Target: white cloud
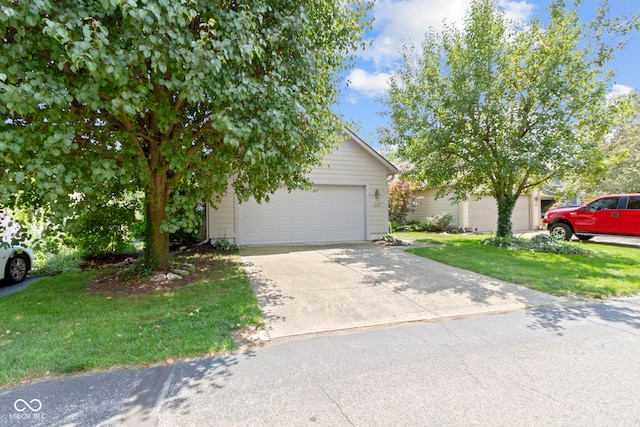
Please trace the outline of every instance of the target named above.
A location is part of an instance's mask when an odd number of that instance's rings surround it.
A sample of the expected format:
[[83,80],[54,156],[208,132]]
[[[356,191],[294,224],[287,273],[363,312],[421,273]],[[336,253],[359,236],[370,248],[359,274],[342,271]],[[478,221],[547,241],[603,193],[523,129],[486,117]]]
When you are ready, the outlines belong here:
[[501,8],[503,8],[507,19],[521,23],[525,23],[529,21],[533,15],[535,7],[535,5],[528,3],[524,0],[520,1],[516,1],[502,0],[499,4]]
[[376,73],[378,72],[371,73],[360,68],[355,68],[346,79],[350,82],[349,87],[369,97],[375,97],[384,94],[388,89],[390,73]]
[[358,98],[357,96],[352,94],[347,99],[347,100],[350,104],[355,105],[358,103]]
[[[371,60],[378,69],[392,66],[393,62],[398,58],[401,47],[410,43],[419,46],[424,38],[424,34],[431,28],[436,31],[442,30],[444,21],[449,25],[459,25],[462,21],[472,0],[377,0],[373,9],[374,16],[372,45],[359,55],[362,59]],[[524,22],[528,21],[533,13],[534,6],[526,1],[501,0],[500,5],[504,10],[508,19]]]
[[611,97],[623,95],[626,95],[633,92],[634,90],[632,87],[624,85],[618,84],[614,84],[611,91],[609,92],[608,96]]

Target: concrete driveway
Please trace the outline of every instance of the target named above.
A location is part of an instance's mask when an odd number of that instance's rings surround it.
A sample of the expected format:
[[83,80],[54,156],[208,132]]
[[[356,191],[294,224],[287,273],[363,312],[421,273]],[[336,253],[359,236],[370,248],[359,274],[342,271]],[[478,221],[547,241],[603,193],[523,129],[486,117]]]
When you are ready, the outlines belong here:
[[435,321],[441,319],[512,311],[532,307],[565,303],[567,300],[443,264],[406,252],[406,247],[387,247],[368,242],[345,244],[280,246],[242,248],[240,253],[265,316],[268,334],[273,338],[358,328],[413,321]]

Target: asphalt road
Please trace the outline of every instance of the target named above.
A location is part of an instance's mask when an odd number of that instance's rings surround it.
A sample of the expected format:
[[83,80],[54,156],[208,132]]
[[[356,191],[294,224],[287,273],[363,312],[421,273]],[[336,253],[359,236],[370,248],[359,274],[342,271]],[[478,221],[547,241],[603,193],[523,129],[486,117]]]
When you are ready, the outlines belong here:
[[19,291],[25,288],[34,282],[40,279],[40,277],[29,277],[22,282],[17,284],[11,284],[6,280],[0,280],[0,297],[14,293]]
[[640,425],[640,319],[640,297],[560,308],[546,308],[431,323],[414,323],[394,327],[275,341],[246,353],[143,369],[121,370],[36,383],[0,391],[0,426],[69,426],[154,425],[165,426],[272,425],[372,426],[381,425],[588,425]]

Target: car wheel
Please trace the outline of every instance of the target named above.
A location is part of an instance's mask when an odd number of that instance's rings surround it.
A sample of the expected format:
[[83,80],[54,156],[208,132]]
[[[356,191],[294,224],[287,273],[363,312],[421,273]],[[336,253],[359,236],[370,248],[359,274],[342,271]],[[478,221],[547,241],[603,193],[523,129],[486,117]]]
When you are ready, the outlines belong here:
[[27,257],[23,254],[14,254],[8,261],[6,265],[5,272],[5,278],[11,283],[18,283],[22,281],[26,278],[28,270],[28,261]]
[[569,225],[562,223],[557,223],[552,226],[550,230],[550,235],[554,238],[558,240],[570,240],[573,233],[572,229]]
[[577,234],[578,239],[582,241],[587,241],[593,238],[594,236],[587,235],[583,235]]

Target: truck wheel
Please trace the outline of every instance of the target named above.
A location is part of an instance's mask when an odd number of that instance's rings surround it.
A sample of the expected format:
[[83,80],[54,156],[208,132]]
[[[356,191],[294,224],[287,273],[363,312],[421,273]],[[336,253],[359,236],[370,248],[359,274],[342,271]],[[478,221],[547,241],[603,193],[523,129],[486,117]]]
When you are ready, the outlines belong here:
[[550,235],[554,238],[558,240],[570,240],[573,233],[572,229],[569,225],[562,223],[555,223],[550,229]]

